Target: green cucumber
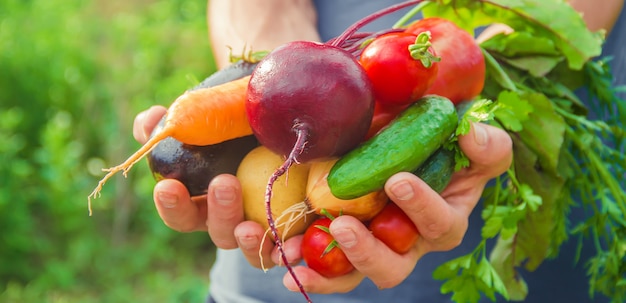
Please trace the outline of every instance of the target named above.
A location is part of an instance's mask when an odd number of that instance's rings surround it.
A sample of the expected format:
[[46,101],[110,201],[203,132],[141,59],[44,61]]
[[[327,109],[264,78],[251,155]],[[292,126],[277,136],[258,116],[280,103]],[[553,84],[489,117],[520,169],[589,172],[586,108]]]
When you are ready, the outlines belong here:
[[352,199],[382,189],[386,180],[394,174],[402,171],[413,172],[449,138],[455,130],[458,122],[456,110],[452,102],[443,96],[429,95],[422,98],[407,108],[385,128],[376,135],[342,157],[331,169],[327,178],[330,189],[334,196],[341,199]]
[[419,177],[435,191],[441,193],[449,183],[455,170],[455,152],[444,147],[441,147],[413,172],[413,174]]

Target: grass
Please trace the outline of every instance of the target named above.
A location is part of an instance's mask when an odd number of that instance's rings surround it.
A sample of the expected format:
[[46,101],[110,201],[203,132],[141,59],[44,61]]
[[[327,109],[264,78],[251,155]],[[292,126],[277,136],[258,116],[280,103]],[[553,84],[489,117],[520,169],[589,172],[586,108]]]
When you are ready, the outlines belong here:
[[181,1],[154,0],[150,1],[6,0],[0,3],[0,138],[0,176],[0,192],[0,302],[203,302],[208,288],[208,273],[214,257],[214,247],[205,233],[181,234],[167,228],[156,214],[151,198],[154,181],[145,162],[137,166],[126,179],[120,176],[108,183],[101,198],[94,201],[94,217],[87,216],[86,198],[102,175],[100,169],[120,162],[139,146],[132,138],[132,120],[136,114],[154,104],[168,105],[181,93],[209,75],[215,68],[208,43],[206,25],[206,1],[197,0]]

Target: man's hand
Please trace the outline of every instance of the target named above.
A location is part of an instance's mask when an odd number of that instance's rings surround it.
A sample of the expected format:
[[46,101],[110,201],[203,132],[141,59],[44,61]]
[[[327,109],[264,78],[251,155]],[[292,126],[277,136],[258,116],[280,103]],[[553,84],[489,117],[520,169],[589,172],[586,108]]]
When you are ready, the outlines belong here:
[[[303,265],[294,270],[307,291],[314,293],[329,293],[350,291],[360,284],[362,279],[367,277],[381,288],[391,288],[401,283],[413,270],[418,260],[428,252],[451,250],[460,244],[468,227],[468,218],[478,201],[487,182],[507,170],[512,160],[512,142],[507,133],[500,129],[482,124],[474,124],[469,134],[459,138],[460,147],[470,160],[470,166],[454,174],[450,183],[440,195],[431,189],[427,184],[411,173],[399,173],[391,177],[385,184],[385,189],[390,198],[408,215],[419,230],[420,238],[414,247],[406,254],[397,254],[372,235],[363,223],[350,216],[338,216],[330,226],[331,233],[339,243],[341,248],[357,270],[348,275],[331,279],[325,278]],[[298,290],[290,275],[285,275],[283,282],[287,288],[293,291]],[[297,259],[300,255],[290,256],[291,261]]]
[[[308,292],[319,293],[346,292],[356,288],[366,276],[381,288],[394,287],[403,281],[413,270],[418,260],[428,252],[449,250],[459,245],[468,227],[468,217],[477,203],[487,182],[506,171],[512,160],[512,143],[507,133],[500,129],[482,124],[474,124],[469,134],[459,138],[460,147],[470,160],[470,166],[454,174],[450,183],[440,195],[415,175],[408,173],[399,173],[391,177],[385,184],[385,189],[390,198],[410,217],[420,232],[420,238],[414,247],[406,254],[397,254],[373,236],[362,222],[350,216],[338,216],[330,226],[331,232],[355,267],[355,271],[345,276],[329,279],[304,266],[299,266],[294,269]],[[209,185],[207,195],[200,197],[190,197],[184,185],[175,180],[168,179],[158,182],[154,189],[154,200],[159,214],[167,226],[180,232],[207,231],[217,247],[224,249],[239,248],[252,266],[268,268],[281,263],[277,250],[272,241],[262,241],[266,231],[257,222],[244,221],[240,182],[233,175],[221,175],[214,178]],[[165,113],[165,108],[156,106],[138,115],[134,124],[134,136],[140,143],[145,142],[154,127]],[[301,259],[300,244],[303,236],[294,236],[284,243],[285,252],[290,264],[297,264]],[[298,290],[290,275],[286,274],[283,281],[287,288],[294,291]]]

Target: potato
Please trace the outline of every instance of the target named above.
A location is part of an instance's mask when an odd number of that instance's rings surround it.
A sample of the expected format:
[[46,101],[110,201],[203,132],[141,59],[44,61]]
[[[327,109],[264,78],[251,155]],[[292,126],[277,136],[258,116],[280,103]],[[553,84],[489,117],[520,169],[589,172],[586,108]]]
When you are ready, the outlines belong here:
[[[303,233],[315,215],[304,202],[306,195],[306,187],[309,170],[309,164],[299,164],[293,166],[274,183],[271,204],[272,213],[281,238],[285,240],[292,236]],[[269,177],[284,161],[282,157],[263,146],[259,146],[248,153],[239,165],[237,176],[241,182],[243,198],[245,218],[259,223],[267,230],[269,226],[267,221],[265,205],[265,193]],[[282,234],[286,226],[289,226],[285,235]]]

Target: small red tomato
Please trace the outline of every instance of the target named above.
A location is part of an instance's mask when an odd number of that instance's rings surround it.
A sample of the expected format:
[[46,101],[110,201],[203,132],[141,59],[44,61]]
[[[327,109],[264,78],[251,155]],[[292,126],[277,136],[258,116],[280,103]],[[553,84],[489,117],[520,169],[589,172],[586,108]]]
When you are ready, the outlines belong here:
[[419,20],[408,26],[405,32],[415,34],[426,31],[430,32],[432,45],[441,59],[438,65],[438,73],[437,78],[431,87],[427,90],[426,94],[437,94],[448,98],[455,104],[472,99],[479,95],[484,87],[485,79],[485,63],[482,51],[472,35],[459,27],[450,20],[432,17]]
[[369,228],[374,236],[384,243],[394,251],[400,254],[403,254],[409,251],[415,244],[419,237],[419,233],[415,225],[405,213],[393,202],[389,202],[382,211],[373,218],[369,224]]
[[316,220],[308,227],[303,236],[301,247],[302,256],[308,267],[314,270],[325,277],[331,278],[341,276],[351,272],[354,268],[328,230],[332,219],[324,217]]
[[428,34],[418,35],[402,32],[392,32],[377,37],[368,45],[364,49],[360,57],[360,62],[371,81],[376,100],[382,104],[400,106],[410,104],[422,97],[434,82],[437,76],[438,64],[435,51],[430,45]]

